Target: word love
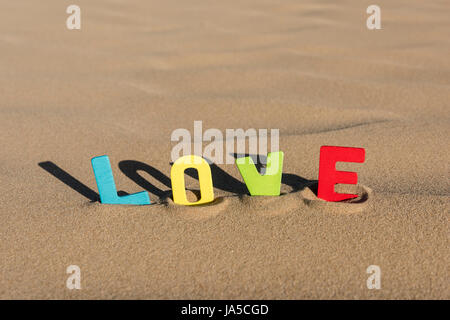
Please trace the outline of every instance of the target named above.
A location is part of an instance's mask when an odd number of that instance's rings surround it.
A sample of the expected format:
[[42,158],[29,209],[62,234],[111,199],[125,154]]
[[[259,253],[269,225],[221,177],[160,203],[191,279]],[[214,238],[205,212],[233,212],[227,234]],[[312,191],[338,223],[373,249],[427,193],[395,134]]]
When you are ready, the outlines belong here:
[[[185,205],[197,205],[209,203],[214,201],[213,183],[210,166],[206,160],[199,156],[193,155],[187,155],[176,160],[171,169],[171,179],[173,200],[176,204]],[[330,146],[322,146],[320,150],[318,197],[327,201],[341,201],[358,197],[354,194],[348,194],[336,193],[334,189],[336,184],[357,184],[357,174],[354,172],[336,171],[336,162],[350,162],[363,163],[365,159],[365,150],[361,148]],[[235,162],[251,196],[279,196],[280,192],[284,155],[282,151],[268,153],[266,170],[264,174],[259,173],[251,157],[236,158]],[[101,203],[106,204],[146,205],[151,204],[148,192],[141,192],[124,196],[118,196],[108,155],[92,158],[91,162],[100,196]],[[200,198],[195,202],[189,202],[186,195],[184,172],[190,168],[197,169],[200,188]]]

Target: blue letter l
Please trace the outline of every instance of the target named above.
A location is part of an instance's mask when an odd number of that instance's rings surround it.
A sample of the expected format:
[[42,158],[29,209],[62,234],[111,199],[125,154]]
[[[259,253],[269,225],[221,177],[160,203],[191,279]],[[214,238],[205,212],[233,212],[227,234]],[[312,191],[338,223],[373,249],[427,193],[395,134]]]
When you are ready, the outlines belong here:
[[113,176],[109,159],[110,158],[106,155],[103,156],[95,157],[91,159],[92,166],[94,173],[98,189],[100,196],[101,203],[106,204],[120,204],[143,205],[147,205],[151,203],[149,197],[148,193],[144,191],[124,196],[118,196]]

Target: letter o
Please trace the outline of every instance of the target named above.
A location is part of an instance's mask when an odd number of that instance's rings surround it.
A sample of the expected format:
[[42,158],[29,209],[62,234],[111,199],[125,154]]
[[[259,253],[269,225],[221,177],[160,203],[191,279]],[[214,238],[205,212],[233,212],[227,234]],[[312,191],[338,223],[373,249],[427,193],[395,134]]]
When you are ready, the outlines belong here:
[[[214,201],[214,195],[210,165],[201,157],[194,155],[182,156],[174,162],[171,171],[171,178],[173,199],[175,203],[183,205],[194,205],[205,204]],[[187,168],[193,168],[197,170],[198,174],[201,197],[197,202],[189,202],[186,195],[184,173]]]

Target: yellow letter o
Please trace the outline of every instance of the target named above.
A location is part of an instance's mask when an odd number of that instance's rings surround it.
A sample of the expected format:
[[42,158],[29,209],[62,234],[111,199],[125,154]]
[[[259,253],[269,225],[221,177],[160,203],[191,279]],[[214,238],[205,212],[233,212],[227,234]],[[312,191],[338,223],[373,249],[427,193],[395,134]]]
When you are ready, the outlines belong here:
[[[210,165],[201,157],[194,155],[182,156],[174,162],[171,171],[171,179],[173,199],[175,203],[183,205],[195,205],[204,204],[214,201],[214,195]],[[201,197],[197,202],[189,202],[186,195],[184,173],[187,168],[193,168],[197,170],[198,174]]]

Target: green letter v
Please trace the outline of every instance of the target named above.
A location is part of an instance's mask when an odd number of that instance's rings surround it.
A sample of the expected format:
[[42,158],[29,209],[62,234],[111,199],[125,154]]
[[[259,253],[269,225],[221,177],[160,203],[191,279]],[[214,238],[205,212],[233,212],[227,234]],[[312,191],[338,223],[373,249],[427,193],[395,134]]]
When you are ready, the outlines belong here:
[[282,151],[268,153],[266,171],[264,175],[260,175],[255,166],[251,157],[247,157],[237,158],[235,161],[239,171],[242,176],[247,187],[251,195],[279,196],[280,192],[282,173],[284,155]]

